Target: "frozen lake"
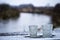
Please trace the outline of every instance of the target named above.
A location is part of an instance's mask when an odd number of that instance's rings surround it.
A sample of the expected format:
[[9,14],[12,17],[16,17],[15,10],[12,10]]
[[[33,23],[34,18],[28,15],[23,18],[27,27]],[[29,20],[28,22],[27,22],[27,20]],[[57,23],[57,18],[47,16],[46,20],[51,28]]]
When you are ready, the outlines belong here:
[[11,19],[7,20],[4,21],[0,20],[0,33],[13,32],[20,32],[26,30],[24,31],[29,31],[29,27],[28,29],[29,25],[38,25],[38,28],[42,26],[41,25],[48,23],[52,22],[51,21],[51,17],[46,15],[39,14],[35,14],[25,13],[20,13],[20,17],[18,19],[14,20]]

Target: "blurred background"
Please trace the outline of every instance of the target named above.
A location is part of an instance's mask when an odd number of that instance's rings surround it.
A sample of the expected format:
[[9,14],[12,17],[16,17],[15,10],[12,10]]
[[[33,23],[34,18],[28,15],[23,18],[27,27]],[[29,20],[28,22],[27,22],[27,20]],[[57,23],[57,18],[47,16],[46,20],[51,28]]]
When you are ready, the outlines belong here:
[[42,25],[50,23],[53,24],[53,28],[57,28],[60,27],[60,0],[0,0],[0,33],[7,33],[12,32],[16,32],[29,31],[29,27],[28,29],[29,25],[38,25],[38,28],[40,30],[39,28],[43,26]]

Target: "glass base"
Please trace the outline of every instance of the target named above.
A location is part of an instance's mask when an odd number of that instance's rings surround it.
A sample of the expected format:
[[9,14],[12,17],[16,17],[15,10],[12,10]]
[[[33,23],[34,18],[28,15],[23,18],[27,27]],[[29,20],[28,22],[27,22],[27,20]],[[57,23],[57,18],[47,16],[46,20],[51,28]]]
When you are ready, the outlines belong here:
[[43,35],[38,35],[40,36],[33,37],[29,36],[25,36],[25,38],[52,38],[56,35],[53,35],[49,37],[43,37]]

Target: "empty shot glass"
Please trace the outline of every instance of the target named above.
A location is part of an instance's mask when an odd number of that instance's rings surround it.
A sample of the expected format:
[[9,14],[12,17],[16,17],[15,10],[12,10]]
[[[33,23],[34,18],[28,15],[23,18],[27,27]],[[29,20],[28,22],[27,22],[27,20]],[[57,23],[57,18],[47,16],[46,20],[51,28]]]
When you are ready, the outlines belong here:
[[39,26],[35,25],[30,25],[29,27],[30,37],[37,37],[37,27]]

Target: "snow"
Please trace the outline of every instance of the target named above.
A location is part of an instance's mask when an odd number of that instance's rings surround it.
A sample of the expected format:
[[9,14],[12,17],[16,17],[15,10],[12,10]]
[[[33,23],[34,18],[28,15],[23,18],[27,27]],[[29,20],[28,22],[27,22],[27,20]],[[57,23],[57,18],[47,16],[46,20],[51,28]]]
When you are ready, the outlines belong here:
[[[0,36],[0,40],[60,40],[60,28],[56,28],[56,30],[55,28],[52,34],[56,35],[52,38],[31,38],[27,37],[27,39],[24,34],[24,36],[22,35],[21,37],[21,35],[9,36]],[[58,31],[58,32],[57,33],[57,31]]]

